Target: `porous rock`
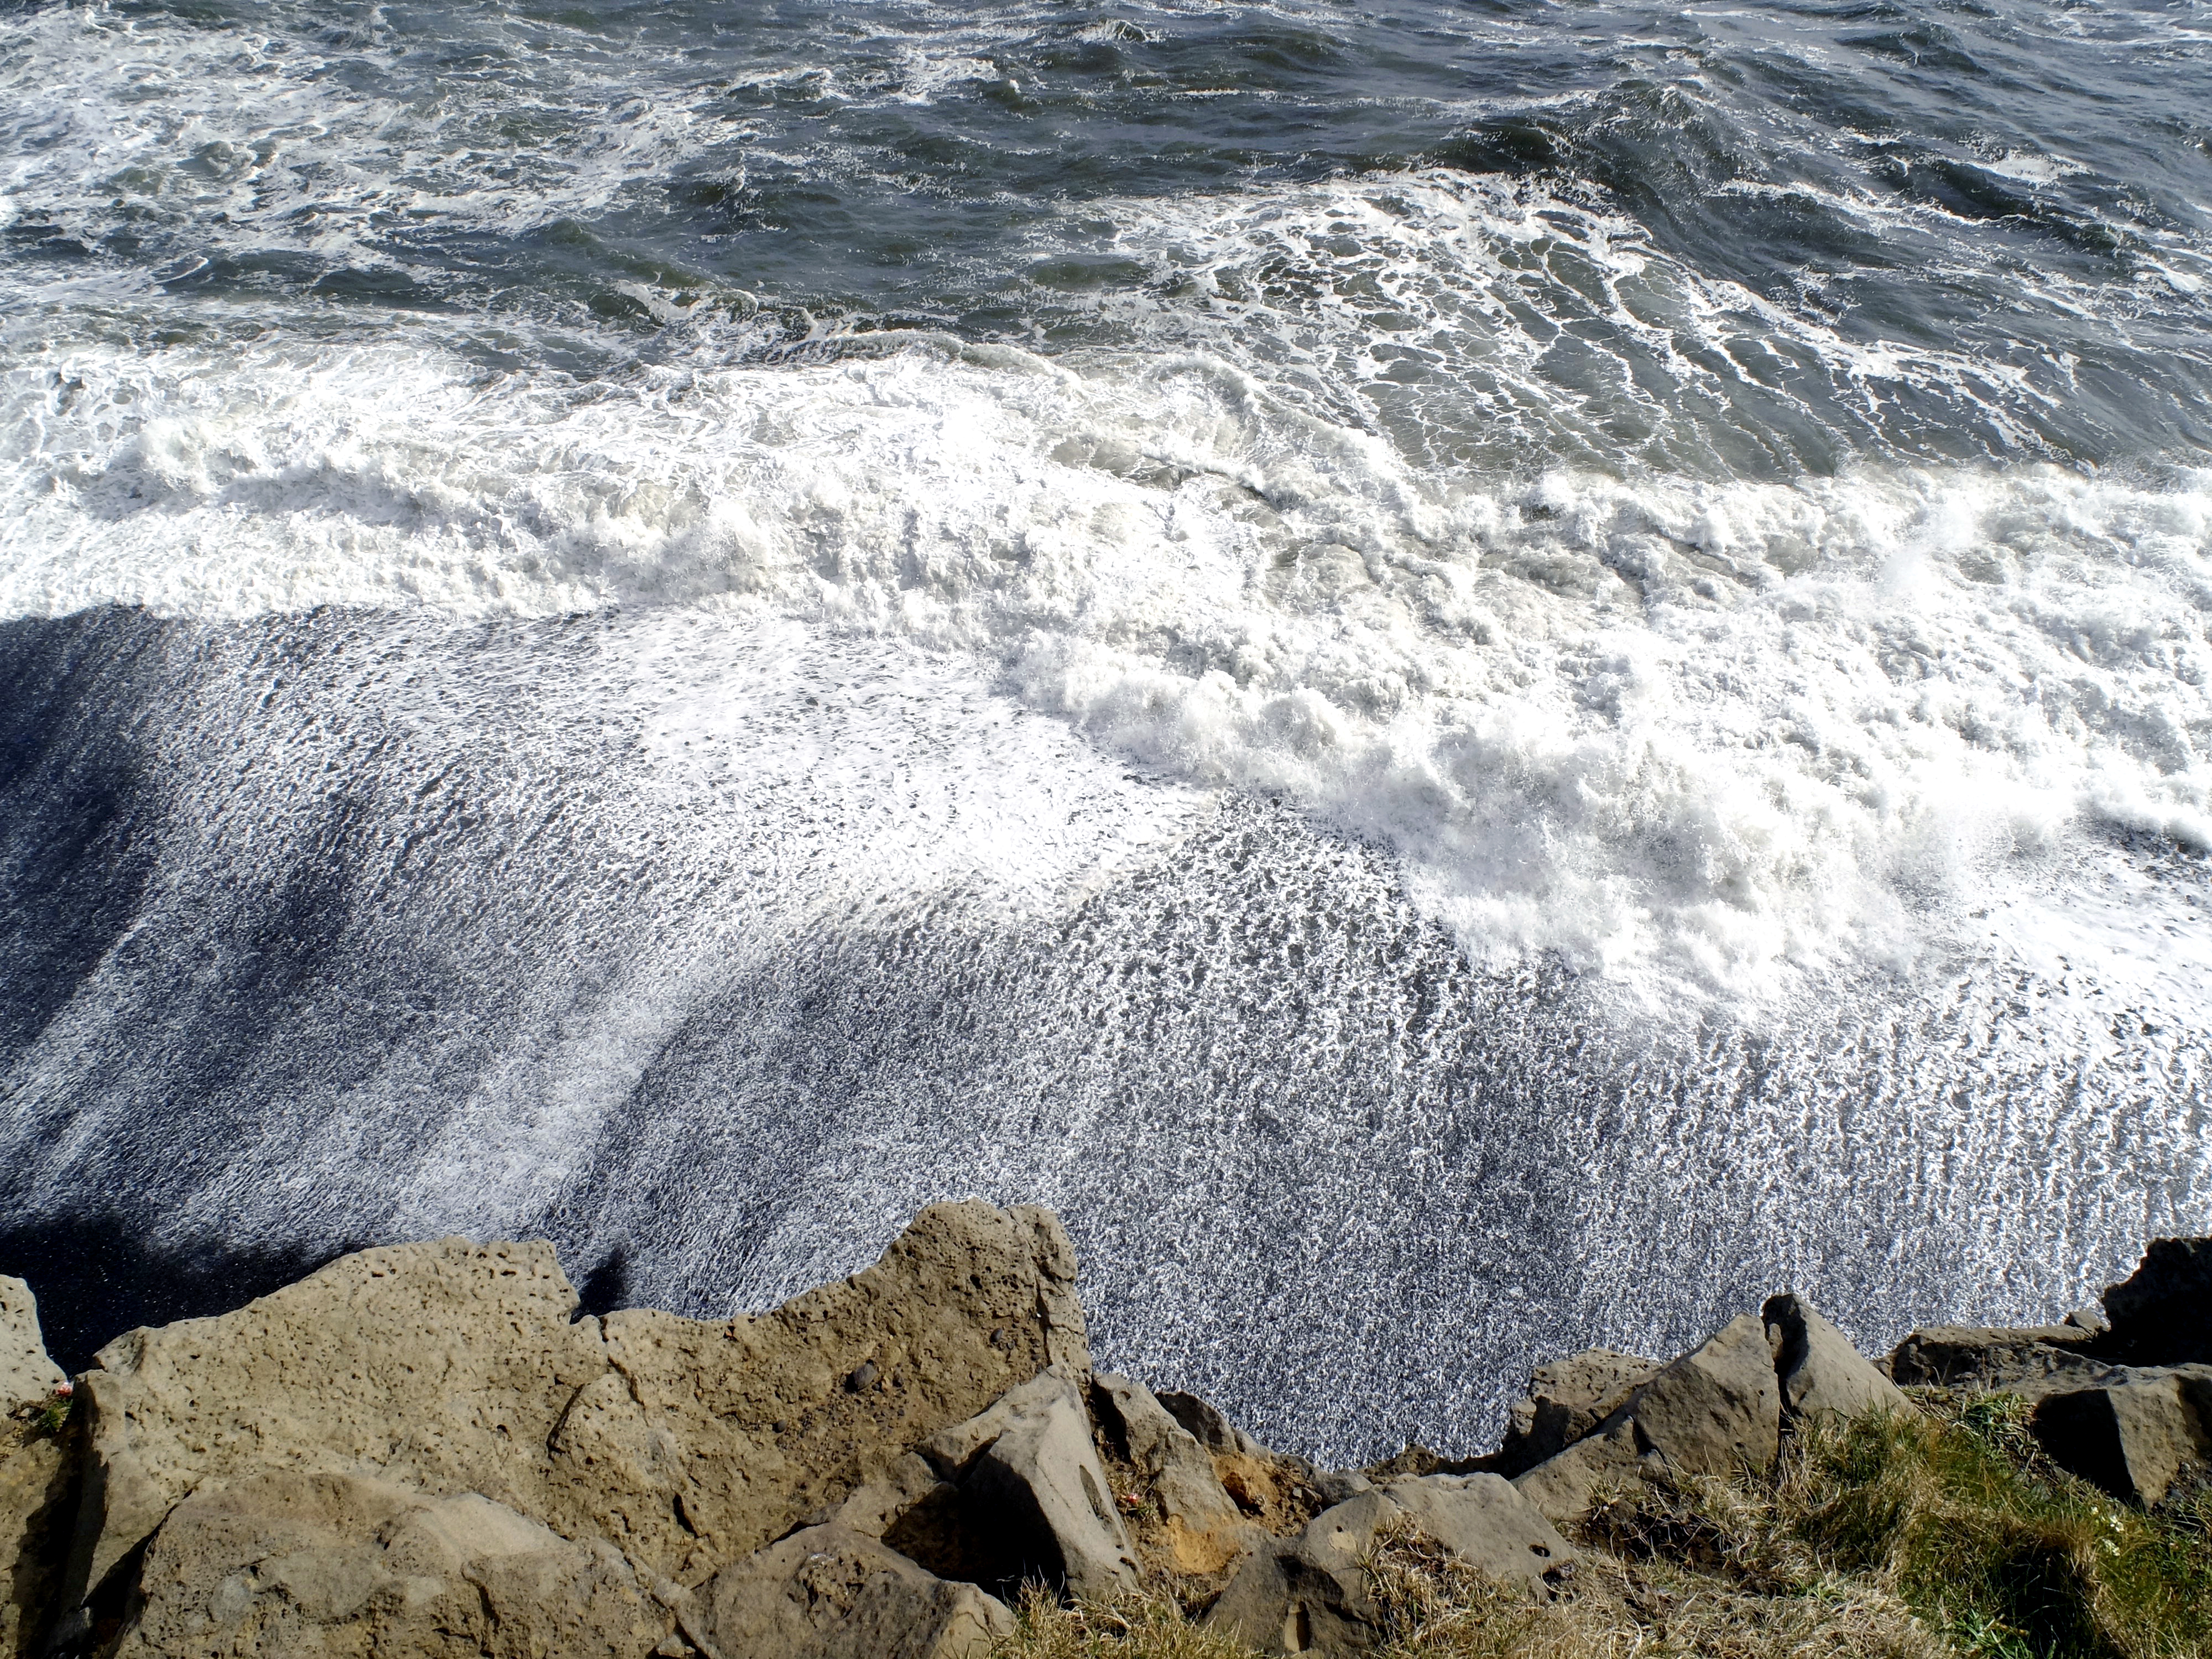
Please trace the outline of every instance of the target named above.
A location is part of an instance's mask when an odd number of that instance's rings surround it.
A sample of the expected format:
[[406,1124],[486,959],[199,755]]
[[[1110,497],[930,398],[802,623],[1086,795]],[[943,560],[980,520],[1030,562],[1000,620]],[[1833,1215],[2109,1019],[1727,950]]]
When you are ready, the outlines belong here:
[[1097,1419],[1128,1463],[1142,1476],[1162,1517],[1164,1540],[1170,1568],[1180,1574],[1206,1574],[1219,1571],[1249,1544],[1253,1529],[1222,1486],[1212,1455],[1141,1382],[1115,1374],[1099,1374],[1092,1385]]
[[1796,1421],[1824,1415],[1847,1421],[1878,1410],[1902,1413],[1914,1411],[1899,1389],[1859,1353],[1847,1338],[1800,1296],[1786,1293],[1768,1298],[1760,1313],[1772,1351],[1784,1416]]
[[[788,1532],[805,1517],[865,1484],[927,1437],[970,1417],[1048,1366],[1086,1379],[1090,1364],[1073,1247],[1055,1216],[1034,1206],[1003,1210],[969,1201],[927,1208],[872,1267],[757,1317],[706,1323],[649,1310],[611,1314],[604,1320],[605,1352],[628,1387],[606,1431],[610,1439],[665,1431],[681,1449],[676,1473],[634,1461],[617,1479],[574,1477],[578,1517],[686,1583]],[[848,1383],[869,1364],[877,1377],[857,1391]]]
[[51,1359],[44,1346],[35,1298],[28,1285],[20,1279],[0,1274],[0,1413],[10,1406],[50,1398],[56,1387],[67,1380],[60,1367]]
[[987,1581],[1011,1583],[1036,1576],[1078,1596],[1105,1596],[1135,1584],[1138,1571],[1132,1542],[1115,1508],[1110,1482],[1092,1441],[1091,1423],[1074,1379],[1049,1370],[1006,1394],[975,1418],[945,1429],[923,1443],[920,1449],[945,1480],[957,1486],[968,1516],[988,1529],[1002,1564]]
[[[927,1209],[871,1268],[756,1317],[704,1322],[650,1311],[577,1319],[578,1299],[549,1245],[441,1242],[352,1255],[234,1314],[133,1333],[106,1347],[87,1380],[92,1453],[66,1594],[80,1601],[196,1488],[276,1467],[307,1474],[376,1473],[434,1496],[476,1492],[569,1536],[604,1535],[643,1570],[693,1584],[847,1496],[929,1433],[968,1417],[1049,1363],[1088,1370],[1072,1246],[1048,1212],[966,1203]],[[859,1392],[844,1385],[866,1362],[879,1376]]]
[[1672,1363],[1641,1387],[1594,1432],[1519,1477],[1514,1484],[1550,1519],[1559,1522],[1580,1516],[1602,1490],[1638,1483],[1649,1466],[1660,1466],[1676,1474],[1727,1475],[1743,1467],[1761,1471],[1771,1466],[1778,1449],[1781,1400],[1771,1348],[1761,1321],[1744,1315],[1730,1322],[1699,1348]]
[[1536,1466],[1584,1437],[1622,1406],[1636,1389],[1663,1369],[1664,1362],[1603,1348],[1594,1348],[1534,1368],[1526,1395],[1510,1408],[1507,1432],[1498,1457],[1498,1472],[1510,1477]]
[[1012,1632],[1015,1623],[1006,1607],[973,1584],[943,1581],[873,1538],[833,1523],[802,1530],[715,1574],[695,1597],[709,1650],[725,1659],[979,1659],[996,1638]]
[[563,1659],[640,1659],[674,1630],[673,1613],[646,1589],[611,1545],[572,1541],[477,1493],[431,1498],[382,1480],[341,1474],[275,1472],[194,1492],[167,1516],[143,1557],[132,1614],[114,1651],[115,1659],[149,1659],[188,1654],[216,1659],[275,1654],[408,1654],[438,1659],[557,1655]]
[[1522,1586],[1535,1598],[1545,1599],[1574,1559],[1574,1550],[1509,1482],[1494,1474],[1401,1479],[1358,1494],[1316,1516],[1297,1540],[1267,1540],[1246,1557],[1206,1615],[1208,1626],[1266,1654],[1343,1655],[1367,1652],[1382,1641],[1382,1620],[1369,1587],[1365,1566],[1385,1528],[1408,1522],[1462,1563],[1497,1580]]
[[2095,1386],[2045,1395],[2036,1402],[2031,1419],[2032,1429],[2054,1462],[2117,1497],[2148,1507],[2160,1502],[2177,1477],[2212,1463],[2212,1364],[2112,1371]]

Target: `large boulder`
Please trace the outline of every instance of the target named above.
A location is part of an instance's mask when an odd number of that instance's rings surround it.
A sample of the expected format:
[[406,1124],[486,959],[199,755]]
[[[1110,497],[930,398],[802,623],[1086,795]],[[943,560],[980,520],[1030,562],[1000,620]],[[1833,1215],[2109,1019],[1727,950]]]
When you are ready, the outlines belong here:
[[1655,1468],[1679,1475],[1727,1475],[1742,1468],[1765,1470],[1778,1452],[1781,1397],[1771,1347],[1762,1322],[1745,1315],[1736,1318],[1698,1349],[1671,1364],[1644,1384],[1595,1431],[1517,1478],[1515,1484],[1547,1517],[1558,1522],[1583,1516],[1602,1491],[1634,1485]]
[[1534,1599],[1547,1599],[1576,1555],[1571,1547],[1508,1481],[1493,1474],[1396,1480],[1362,1492],[1314,1517],[1297,1540],[1267,1539],[1246,1557],[1206,1615],[1209,1628],[1266,1654],[1352,1655],[1381,1646],[1385,1634],[1365,1570],[1383,1534],[1392,1527],[1409,1524],[1443,1547],[1450,1556],[1495,1579],[1522,1587]]
[[1114,1374],[1099,1374],[1092,1385],[1097,1419],[1125,1461],[1142,1477],[1161,1517],[1162,1537],[1170,1570],[1181,1574],[1209,1574],[1221,1571],[1249,1544],[1253,1529],[1222,1485],[1212,1455],[1141,1382]]
[[1012,1633],[1015,1620],[1005,1605],[970,1583],[944,1582],[874,1539],[835,1524],[805,1528],[715,1574],[694,1598],[708,1650],[723,1659],[981,1659],[996,1638]]
[[2159,1504],[2179,1475],[2212,1465],[2212,1364],[2168,1369],[2115,1370],[2094,1386],[2043,1395],[2031,1417],[2032,1429],[2054,1462],[2116,1496],[2147,1507]]
[[147,1551],[114,1659],[169,1659],[185,1653],[216,1659],[277,1654],[410,1654],[430,1659],[553,1656],[567,1659],[641,1659],[673,1632],[676,1620],[608,1543],[575,1543],[479,1494],[429,1498],[381,1480],[340,1474],[273,1472],[196,1491],[167,1516]]
[[[941,1428],[969,1418],[1048,1366],[1086,1378],[1090,1364],[1073,1247],[1055,1216],[1033,1206],[1004,1210],[972,1201],[931,1206],[862,1273],[807,1292],[767,1315],[701,1322],[650,1310],[611,1314],[604,1321],[605,1354],[624,1384],[596,1430],[613,1455],[598,1469],[571,1477],[580,1523],[596,1527],[684,1583],[784,1534],[823,1504],[835,1502]],[[673,1464],[621,1454],[665,1432],[680,1449]]]
[[2112,1329],[2103,1346],[2115,1357],[2139,1364],[2166,1365],[2212,1363],[2212,1237],[2158,1238],[2150,1242],[2142,1262],[2128,1279],[2106,1289],[2101,1300]]
[[1081,1375],[1089,1366],[1070,1243],[1048,1212],[969,1203],[927,1209],[872,1267],[756,1317],[702,1322],[651,1311],[577,1318],[578,1298],[548,1245],[444,1242],[361,1252],[233,1314],[132,1333],[104,1348],[88,1378],[91,1458],[66,1592],[74,1601],[93,1592],[178,1502],[198,1488],[279,1467],[302,1474],[376,1474],[434,1496],[476,1492],[571,1537],[604,1535],[644,1571],[693,1584],[842,1499],[932,1432],[968,1418],[1049,1364]]
[[35,1297],[23,1279],[0,1274],[0,1414],[14,1405],[49,1399],[57,1387],[67,1380],[60,1367],[51,1359],[44,1346]]
[[1891,1380],[1882,1376],[1833,1325],[1802,1297],[1787,1292],[1767,1299],[1760,1314],[1772,1350],[1784,1416],[1790,1420],[1805,1420],[1824,1415],[1845,1421],[1875,1412],[1910,1413],[1915,1409]]
[[1498,1472],[1509,1476],[1518,1474],[1553,1456],[1586,1436],[1624,1404],[1633,1392],[1664,1368],[1664,1362],[1597,1347],[1534,1368],[1526,1395],[1510,1408],[1507,1432],[1498,1455]]
[[1000,1557],[1000,1565],[981,1580],[1010,1585],[1035,1577],[1078,1596],[1104,1597],[1134,1586],[1139,1574],[1133,1543],[1117,1514],[1111,1484],[1092,1440],[1091,1425],[1074,1379],[1049,1370],[1011,1391],[975,1418],[942,1431],[921,1443],[921,1450],[944,1479],[957,1486],[970,1526],[987,1535],[979,1550]]

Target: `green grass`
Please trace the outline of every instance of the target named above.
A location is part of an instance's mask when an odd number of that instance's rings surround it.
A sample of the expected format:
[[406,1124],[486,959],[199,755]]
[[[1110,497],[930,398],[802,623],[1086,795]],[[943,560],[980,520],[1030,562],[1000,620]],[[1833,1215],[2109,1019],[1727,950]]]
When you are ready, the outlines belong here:
[[[1365,1571],[1383,1622],[1376,1659],[2212,1659],[2212,1485],[2179,1493],[2152,1515],[2126,1508],[2049,1462],[2027,1429],[2027,1407],[2008,1397],[1956,1398],[1931,1393],[1919,1414],[1873,1418],[1796,1437],[1771,1476],[1655,1482],[1601,1504],[1581,1529],[1584,1559],[1571,1592],[1547,1606],[1479,1577],[1411,1529],[1385,1536]],[[1159,1580],[1150,1591],[1109,1605],[1064,1608],[1039,1595],[1024,1601],[1018,1633],[994,1649],[994,1659],[1246,1659],[1247,1651],[1186,1621],[1179,1601],[1192,1587]]]
[[2166,1659],[2212,1654],[2212,1515],[2200,1490],[2148,1515],[2124,1506],[2048,1463],[2027,1431],[2026,1405],[2005,1395],[1954,1401],[1931,1398],[1923,1418],[1867,1419],[1839,1432],[1814,1437],[1789,1461],[1776,1489],[1776,1505],[1792,1533],[1838,1570],[1886,1582],[1960,1653],[1999,1659]]

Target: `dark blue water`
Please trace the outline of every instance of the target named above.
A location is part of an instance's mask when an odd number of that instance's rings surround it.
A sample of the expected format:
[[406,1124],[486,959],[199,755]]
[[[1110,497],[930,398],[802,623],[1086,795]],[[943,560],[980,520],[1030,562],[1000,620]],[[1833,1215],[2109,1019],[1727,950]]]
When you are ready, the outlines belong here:
[[18,1218],[0,1248],[87,1347],[120,1322],[210,1306],[343,1247],[446,1231],[550,1234],[596,1297],[720,1311],[853,1267],[923,1202],[969,1192],[1060,1205],[1085,1253],[1100,1348],[1114,1362],[1207,1389],[1282,1442],[1329,1455],[1485,1439],[1523,1364],[1590,1341],[1666,1348],[1788,1283],[1875,1344],[1920,1317],[2056,1313],[2134,1257],[2144,1233],[2209,1227],[2203,1077],[2212,766],[2212,12],[2204,4],[1718,6],[0,6],[0,1182]]

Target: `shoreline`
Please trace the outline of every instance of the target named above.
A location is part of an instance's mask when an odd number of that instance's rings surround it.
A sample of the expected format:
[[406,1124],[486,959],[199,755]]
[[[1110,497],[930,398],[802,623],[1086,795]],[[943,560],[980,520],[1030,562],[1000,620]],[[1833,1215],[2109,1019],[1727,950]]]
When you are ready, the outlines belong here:
[[[1360,1470],[1326,1470],[1255,1442],[1203,1399],[1093,1370],[1070,1240],[1051,1212],[968,1201],[926,1209],[872,1267],[757,1316],[702,1322],[644,1309],[587,1313],[549,1244],[441,1241],[355,1252],[235,1310],[121,1334],[72,1381],[46,1358],[28,1286],[0,1279],[16,1416],[0,1477],[15,1588],[0,1654],[291,1652],[303,1638],[462,1643],[422,1651],[739,1655],[864,1654],[891,1637],[931,1656],[1010,1651],[1033,1622],[1149,1593],[1217,1638],[1262,1653],[1377,1650],[1388,1617],[1374,1576],[1401,1547],[1429,1549],[1427,1573],[1517,1588],[1516,1607],[1580,1607],[1619,1564],[1590,1528],[1635,1495],[1766,1480],[1857,1425],[1949,1424],[1960,1401],[1999,1400],[2054,1479],[2148,1514],[2195,1499],[2212,1465],[2212,1240],[2159,1240],[2097,1311],[2029,1328],[1923,1327],[1872,1362],[1799,1297],[1778,1293],[1673,1361],[1595,1349],[1538,1365],[1498,1449],[1453,1461],[1417,1446]],[[270,1565],[298,1559],[377,1591],[319,1602]],[[843,1602],[801,1585],[830,1556],[852,1594]]]

